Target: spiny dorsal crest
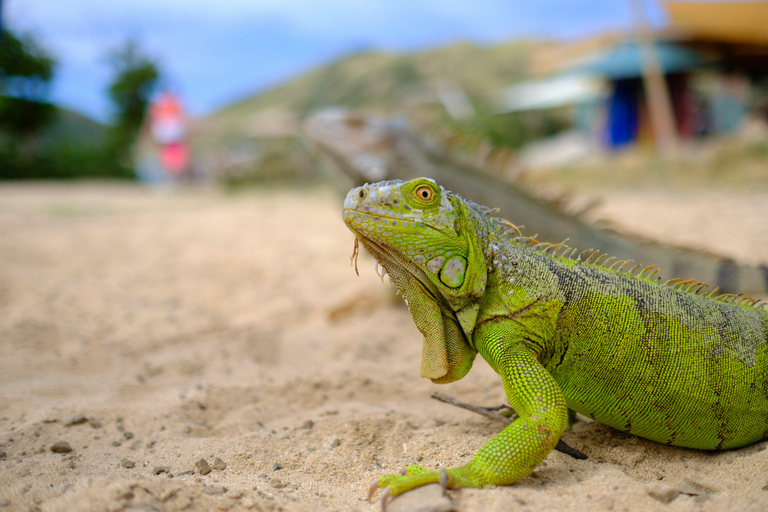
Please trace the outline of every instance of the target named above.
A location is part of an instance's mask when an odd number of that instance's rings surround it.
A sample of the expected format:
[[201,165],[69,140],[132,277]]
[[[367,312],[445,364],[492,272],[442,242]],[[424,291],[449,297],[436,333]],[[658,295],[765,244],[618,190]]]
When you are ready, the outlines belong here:
[[[577,254],[577,249],[566,245],[568,239],[556,244],[538,241],[537,235],[529,237],[522,235],[521,230],[524,226],[519,226],[501,218],[488,216],[494,222],[511,228],[505,233],[514,243],[551,257],[569,259],[585,265],[602,268],[617,273],[622,273],[650,280],[661,270],[654,265],[644,266],[638,263],[625,271],[624,268],[634,260],[621,260],[592,248],[588,249]],[[707,298],[726,303],[735,304],[752,307],[759,309],[765,309],[766,303],[761,299],[756,299],[742,294],[725,294],[715,295],[719,287],[706,294]],[[684,280],[680,278],[674,278],[662,283],[657,276],[656,283],[676,290],[695,295],[703,295],[702,291],[709,285],[694,279]],[[487,215],[499,210],[481,207],[481,211]]]

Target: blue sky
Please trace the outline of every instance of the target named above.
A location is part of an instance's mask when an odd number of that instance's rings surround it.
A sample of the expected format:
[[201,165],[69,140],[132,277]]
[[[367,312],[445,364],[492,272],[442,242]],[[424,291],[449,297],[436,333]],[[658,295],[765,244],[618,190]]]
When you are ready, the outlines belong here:
[[[527,36],[573,39],[603,31],[629,28],[631,24],[629,0],[300,0],[2,0],[4,24],[17,30],[31,31],[60,61],[53,90],[53,101],[106,121],[110,113],[105,92],[110,74],[105,59],[107,51],[129,37],[139,40],[150,55],[156,57],[165,73],[167,86],[181,94],[192,115],[204,115],[238,99],[270,87],[345,54],[362,49],[378,49],[386,51],[417,51],[459,40],[492,43]],[[663,24],[663,14],[655,0],[646,0],[648,14],[655,25]]]

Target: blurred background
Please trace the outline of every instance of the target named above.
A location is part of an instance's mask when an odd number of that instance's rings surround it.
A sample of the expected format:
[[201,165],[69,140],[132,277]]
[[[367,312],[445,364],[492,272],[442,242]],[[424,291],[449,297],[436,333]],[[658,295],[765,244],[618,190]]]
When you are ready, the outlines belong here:
[[564,183],[581,181],[586,173],[614,180],[670,179],[666,168],[691,179],[759,180],[767,177],[768,59],[768,2],[621,1],[463,2],[307,2],[302,0],[246,2],[113,1],[0,0],[0,179],[119,178],[165,187],[191,183],[222,183],[229,186],[276,180],[317,180],[320,173],[303,121],[350,115],[396,123],[469,158],[480,167],[512,180],[534,170],[543,181],[547,171],[561,170],[549,178]]
[[[360,183],[425,176],[513,221],[527,237],[611,254],[606,263],[660,267],[654,279],[684,279],[673,285],[718,294],[750,294],[722,300],[768,299],[768,1],[520,0],[218,0],[0,0],[0,482],[0,510],[373,510],[361,500],[374,477],[415,463],[463,465],[497,427],[426,398],[440,388],[418,377],[422,338],[402,301],[375,276],[371,257],[359,256],[359,279],[349,264],[355,238],[341,220],[342,194]],[[594,425],[566,433],[566,441],[589,454],[591,461],[558,460],[520,487],[459,493],[463,510],[571,510],[669,510],[648,492],[649,484],[679,485],[688,479],[711,495],[677,498],[697,510],[768,510],[768,453],[761,448],[713,455],[657,445]],[[498,405],[506,395],[493,369],[478,360],[472,373],[448,391],[467,403]],[[201,457],[215,470],[202,475]]]

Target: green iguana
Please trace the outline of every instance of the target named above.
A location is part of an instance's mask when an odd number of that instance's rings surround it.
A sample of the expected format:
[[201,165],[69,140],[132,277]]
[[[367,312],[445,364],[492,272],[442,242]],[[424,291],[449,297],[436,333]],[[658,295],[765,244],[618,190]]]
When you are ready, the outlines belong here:
[[449,383],[467,375],[478,352],[502,378],[507,400],[520,416],[486,444],[467,465],[437,472],[410,465],[405,475],[382,475],[371,489],[385,488],[384,500],[417,487],[439,482],[450,488],[508,485],[530,474],[554,448],[569,423],[570,409],[614,428],[666,444],[709,450],[738,448],[768,437],[768,314],[751,298],[700,293],[704,283],[674,280],[663,283],[653,277],[652,267],[622,271],[626,263],[589,251],[576,255],[576,249],[514,236],[514,225],[490,215],[491,211],[447,191],[428,178],[409,181],[386,181],[351,189],[343,204],[343,221],[388,273],[407,303],[415,323],[424,337],[420,375],[437,383]]

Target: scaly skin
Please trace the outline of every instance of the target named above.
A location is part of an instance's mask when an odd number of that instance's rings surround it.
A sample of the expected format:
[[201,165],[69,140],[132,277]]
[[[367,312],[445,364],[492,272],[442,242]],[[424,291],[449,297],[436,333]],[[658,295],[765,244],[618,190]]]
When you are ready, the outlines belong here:
[[[768,437],[768,313],[747,304],[696,294],[694,285],[663,284],[648,278],[599,265],[602,257],[573,258],[575,251],[565,250],[566,257],[547,254],[551,247],[534,246],[509,236],[509,224],[487,216],[487,210],[448,192],[427,178],[407,182],[391,181],[354,188],[345,199],[343,216],[347,225],[385,269],[408,304],[415,323],[424,336],[421,375],[441,384],[458,380],[468,372],[478,352],[502,378],[507,399],[520,417],[489,441],[467,465],[444,471],[448,488],[508,485],[528,475],[549,454],[568,425],[569,408],[618,429],[666,444],[709,450],[738,448]],[[411,465],[405,475],[383,475],[377,484],[392,496],[440,480],[440,473]]]

